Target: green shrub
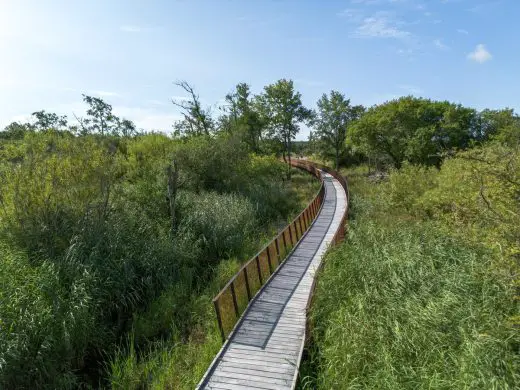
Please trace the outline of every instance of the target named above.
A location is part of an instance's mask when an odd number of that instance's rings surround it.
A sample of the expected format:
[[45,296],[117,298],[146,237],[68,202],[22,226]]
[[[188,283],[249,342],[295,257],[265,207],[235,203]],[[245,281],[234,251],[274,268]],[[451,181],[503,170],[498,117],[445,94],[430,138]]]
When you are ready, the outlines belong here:
[[182,218],[179,227],[179,234],[187,234],[199,241],[204,249],[204,256],[208,257],[205,261],[210,264],[217,259],[230,257],[241,254],[241,250],[245,241],[252,236],[255,226],[255,210],[248,199],[234,194],[218,194],[211,191],[198,194],[188,193],[183,193],[179,200]]
[[396,207],[407,212],[412,214],[420,211],[415,205],[416,201],[427,191],[435,187],[437,183],[438,170],[433,167],[429,167],[412,165],[408,163],[404,163],[400,170],[392,170],[389,175],[388,180],[383,191],[384,201],[388,208]]

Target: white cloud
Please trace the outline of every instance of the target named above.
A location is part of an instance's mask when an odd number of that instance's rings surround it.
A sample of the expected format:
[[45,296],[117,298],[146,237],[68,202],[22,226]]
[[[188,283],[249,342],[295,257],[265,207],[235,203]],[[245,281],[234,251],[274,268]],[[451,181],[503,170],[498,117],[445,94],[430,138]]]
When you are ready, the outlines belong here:
[[372,16],[364,19],[355,31],[354,36],[374,38],[386,38],[403,39],[411,37],[411,32],[400,29],[399,26],[404,23],[394,19],[390,14],[383,12],[378,12]]
[[122,25],[124,26],[120,26],[120,30],[124,32],[128,32],[132,33],[141,32],[142,30],[142,28],[138,26],[130,25]]
[[337,13],[337,16],[348,19],[351,22],[361,22],[363,19],[363,11],[362,11],[358,9],[347,8]]
[[479,63],[483,63],[493,58],[490,52],[486,49],[484,44],[478,44],[473,52],[469,53],[467,57],[469,59]]
[[161,106],[167,105],[166,104],[166,102],[158,100],[149,100],[148,103],[152,105]]
[[89,91],[91,94],[98,95],[102,97],[120,97],[121,95],[115,92],[99,90],[94,90],[96,91]]
[[442,50],[446,50],[450,48],[442,42],[440,39],[435,39],[433,42],[436,47]]
[[183,96],[172,96],[171,99],[175,101],[189,101],[190,99],[189,97]]
[[[113,105],[113,113],[120,117],[131,120],[136,124],[137,128],[141,128],[147,130],[159,130],[165,132],[172,132],[172,126],[177,120],[181,120],[182,116],[174,106],[170,104],[171,108],[167,107],[155,107],[123,106]],[[73,114],[75,114],[79,117],[84,117],[86,114],[87,106],[81,101],[60,104],[53,107],[49,107],[49,112],[54,112],[60,115],[67,115],[70,124],[77,124]],[[13,121],[28,122],[33,122],[30,114],[13,116],[5,123],[0,121],[1,129]]]
[[30,123],[34,122],[34,118],[29,114],[25,114],[27,115],[21,114],[23,115],[17,115],[10,118],[4,121],[0,121],[0,130],[3,130],[5,127],[14,122],[22,123],[26,123],[28,122]]
[[[140,109],[134,110],[133,108],[132,112],[123,117],[130,119],[136,124],[137,128],[142,128],[146,130],[158,130],[167,132],[171,132],[173,124],[177,121],[183,118],[180,114],[172,114],[156,112],[150,110]],[[119,111],[113,110],[117,113]]]
[[457,32],[461,34],[468,35],[469,33],[467,30],[463,29],[457,29]]

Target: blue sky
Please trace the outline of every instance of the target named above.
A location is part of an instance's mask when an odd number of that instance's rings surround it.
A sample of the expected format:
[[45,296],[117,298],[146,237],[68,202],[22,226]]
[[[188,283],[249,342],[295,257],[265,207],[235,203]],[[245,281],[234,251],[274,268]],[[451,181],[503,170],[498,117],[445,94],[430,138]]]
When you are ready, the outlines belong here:
[[[183,95],[171,82],[184,79],[194,85],[206,105],[215,106],[239,82],[249,82],[254,92],[260,92],[264,85],[282,78],[292,78],[306,105],[313,107],[321,94],[336,89],[346,94],[356,104],[372,105],[406,94],[454,101],[480,109],[510,107],[520,110],[520,0],[347,0],[343,1],[233,0],[192,1],[184,0],[155,1],[115,0],[0,0],[0,127],[14,120],[26,120],[31,112],[42,109],[72,116],[85,114],[80,93],[100,96],[113,105],[116,114],[134,120],[140,128],[168,131],[179,114],[170,102],[171,97]],[[298,139],[306,138],[309,129],[303,129]]]

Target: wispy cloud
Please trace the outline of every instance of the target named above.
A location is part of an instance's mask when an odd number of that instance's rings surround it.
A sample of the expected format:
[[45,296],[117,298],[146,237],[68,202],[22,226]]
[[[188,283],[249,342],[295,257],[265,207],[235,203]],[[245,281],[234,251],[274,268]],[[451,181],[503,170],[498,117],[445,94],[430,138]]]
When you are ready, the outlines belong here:
[[401,29],[400,26],[405,23],[395,18],[392,14],[387,12],[378,12],[370,17],[364,18],[353,34],[353,36],[367,38],[386,38],[403,39],[411,37],[412,34],[408,31]]
[[89,93],[103,97],[119,97],[122,96],[118,93],[109,91],[99,90],[95,90],[93,91],[89,91]]
[[186,101],[190,100],[190,98],[185,96],[172,96],[171,99],[177,101]]
[[448,50],[449,48],[450,47],[446,45],[439,39],[435,39],[433,42],[436,47],[441,50]]
[[159,100],[150,100],[147,102],[151,105],[159,106],[163,106],[167,105],[167,103]]
[[457,29],[457,32],[461,34],[468,35],[469,33],[467,30],[463,29]]
[[495,10],[500,5],[501,5],[502,1],[498,0],[494,1],[490,1],[483,3],[478,4],[468,9],[470,12],[483,14],[491,12]]
[[492,59],[492,55],[491,54],[486,48],[484,44],[478,44],[473,52],[469,53],[467,57],[469,59],[479,63],[483,63],[487,61]]
[[362,10],[358,9],[351,8],[347,8],[337,13],[337,16],[347,19],[350,22],[360,22],[362,21],[364,17],[364,13]]
[[120,26],[120,30],[124,32],[128,32],[133,33],[141,32],[143,29],[142,27],[133,25],[122,25],[124,26]]
[[170,112],[166,112],[158,110],[138,107],[114,106],[114,113],[119,116],[132,120],[138,128],[142,128],[148,130],[157,130],[165,132],[172,132],[172,125],[177,121],[183,118],[181,114],[175,114]]

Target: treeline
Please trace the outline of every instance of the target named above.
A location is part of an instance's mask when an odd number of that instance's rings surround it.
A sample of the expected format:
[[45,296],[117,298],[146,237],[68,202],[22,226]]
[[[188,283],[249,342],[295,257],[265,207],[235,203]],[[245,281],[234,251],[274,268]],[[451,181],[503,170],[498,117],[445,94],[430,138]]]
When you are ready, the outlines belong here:
[[434,101],[427,99],[407,96],[365,109],[361,106],[351,106],[350,101],[338,92],[333,91],[328,95],[324,95],[318,102],[318,110],[315,122],[315,131],[311,134],[309,151],[334,162],[336,166],[368,163],[376,168],[393,167],[399,168],[403,162],[418,164],[440,166],[444,158],[451,156],[456,152],[481,145],[487,141],[494,140],[510,145],[518,144],[520,121],[520,117],[511,109],[493,110],[487,109],[480,111],[447,101]]

